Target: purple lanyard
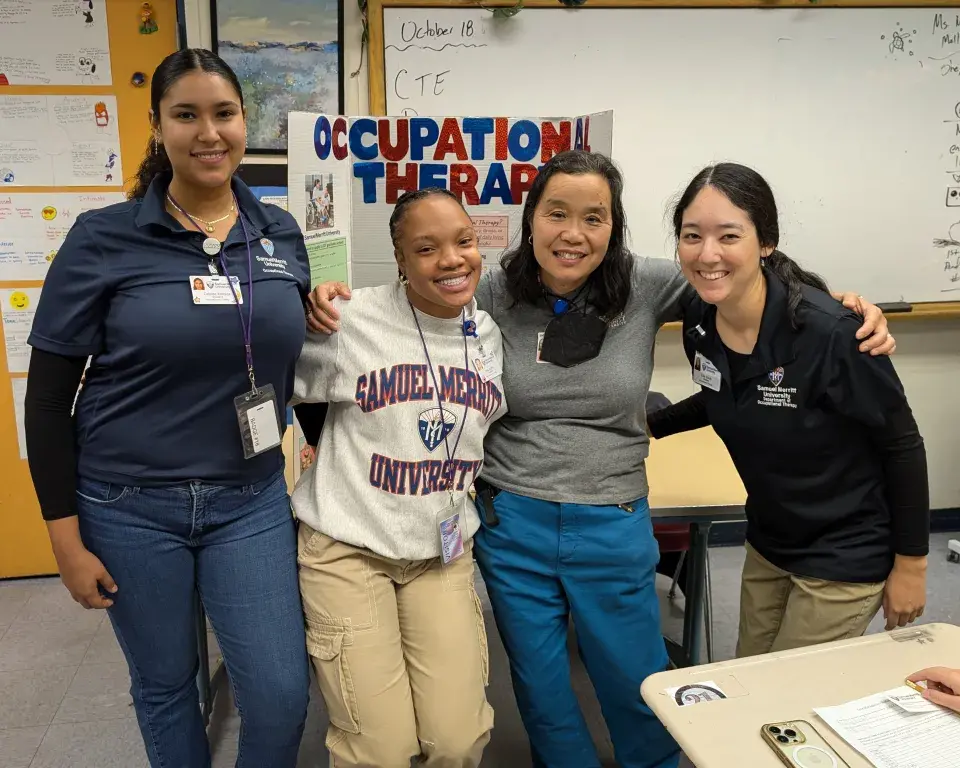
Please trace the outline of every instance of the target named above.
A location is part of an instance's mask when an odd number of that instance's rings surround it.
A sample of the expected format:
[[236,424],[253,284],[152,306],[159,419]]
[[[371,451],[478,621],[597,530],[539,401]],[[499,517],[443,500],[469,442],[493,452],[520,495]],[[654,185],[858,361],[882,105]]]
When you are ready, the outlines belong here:
[[[239,301],[235,300],[240,320],[244,341],[247,369],[253,392],[257,393],[252,352],[253,285],[252,280],[252,255],[247,228],[244,219],[242,210],[234,194],[233,200],[244,235],[248,257],[248,302],[249,306],[248,317],[245,322]],[[178,210],[189,219],[202,235],[203,230],[195,220],[167,192],[169,199]],[[225,248],[221,247],[219,254],[219,260],[224,273],[232,290],[232,285],[224,254]]]
[[[445,425],[445,416],[442,403],[441,393],[429,354],[424,335],[412,303],[408,300],[421,340],[437,396],[437,400],[443,424]],[[461,427],[451,453],[448,441],[446,434],[444,438],[444,443],[449,463],[453,461],[463,433],[469,410],[469,406],[465,404]],[[470,370],[466,334],[464,333],[465,370]],[[465,308],[461,314],[461,328],[465,317]]]

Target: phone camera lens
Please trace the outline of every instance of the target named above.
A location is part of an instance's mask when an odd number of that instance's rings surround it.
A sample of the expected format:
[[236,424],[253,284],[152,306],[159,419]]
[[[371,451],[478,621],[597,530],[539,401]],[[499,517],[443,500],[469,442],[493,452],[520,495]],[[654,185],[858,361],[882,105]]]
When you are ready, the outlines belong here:
[[774,734],[778,734],[781,732],[779,727],[775,726],[769,726],[769,731]]
[[782,743],[787,743],[791,740],[786,736],[782,734],[781,734],[777,736],[777,740]]
[[791,738],[796,736],[796,731],[792,729],[787,729],[783,732],[787,735],[785,736],[791,737]]

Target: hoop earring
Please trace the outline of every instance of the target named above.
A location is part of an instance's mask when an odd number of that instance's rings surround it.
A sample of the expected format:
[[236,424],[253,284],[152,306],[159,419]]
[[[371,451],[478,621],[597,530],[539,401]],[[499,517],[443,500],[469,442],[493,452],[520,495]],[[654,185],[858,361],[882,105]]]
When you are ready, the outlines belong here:
[[531,246],[532,245],[532,234],[528,236],[528,242]]

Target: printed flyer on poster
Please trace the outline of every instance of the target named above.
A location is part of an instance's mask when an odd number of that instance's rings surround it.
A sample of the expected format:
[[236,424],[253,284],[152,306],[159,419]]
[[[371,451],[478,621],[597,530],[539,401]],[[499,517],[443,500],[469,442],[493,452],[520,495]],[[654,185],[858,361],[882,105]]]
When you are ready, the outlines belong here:
[[28,281],[43,280],[66,235],[81,213],[121,202],[126,198],[122,193],[19,193],[5,194],[0,190],[0,281]]
[[116,96],[72,95],[68,96],[0,96],[0,186],[123,186],[123,171],[121,165]]
[[451,191],[463,202],[475,225],[485,268],[494,263],[519,234],[524,198],[541,166],[558,152],[578,148],[612,154],[613,112],[607,112],[569,117],[345,117],[293,112],[289,114],[288,173],[289,209],[304,230],[314,284],[328,280],[342,280],[354,287],[380,285],[396,278],[397,272],[389,230],[389,219],[398,197],[405,191],[438,185]]
[[106,8],[102,0],[0,0],[0,86],[37,85],[88,85],[111,86],[111,69]]

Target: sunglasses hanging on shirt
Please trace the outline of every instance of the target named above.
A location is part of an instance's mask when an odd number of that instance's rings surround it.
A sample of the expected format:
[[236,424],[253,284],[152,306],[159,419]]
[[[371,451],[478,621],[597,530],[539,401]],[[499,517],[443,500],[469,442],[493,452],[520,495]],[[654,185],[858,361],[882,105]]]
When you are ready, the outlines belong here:
[[606,323],[597,316],[588,312],[588,300],[582,296],[590,283],[586,283],[570,298],[559,297],[543,288],[545,298],[555,317],[546,326],[540,353],[541,360],[563,367],[572,367],[592,359],[599,355],[607,329]]

